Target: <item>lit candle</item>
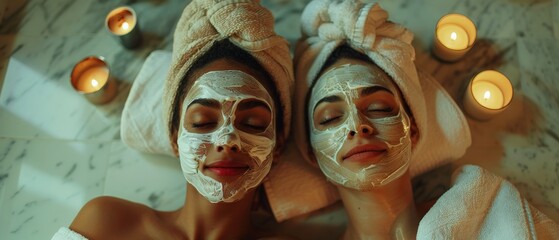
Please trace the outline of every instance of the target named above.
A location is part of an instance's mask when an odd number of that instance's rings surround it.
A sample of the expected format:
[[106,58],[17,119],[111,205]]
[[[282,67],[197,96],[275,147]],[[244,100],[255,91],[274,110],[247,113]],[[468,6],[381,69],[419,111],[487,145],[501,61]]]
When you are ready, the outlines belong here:
[[437,31],[437,39],[446,47],[450,49],[457,50],[462,50],[468,47],[469,38],[467,32],[463,28],[458,25],[452,24],[447,24],[440,27]]
[[130,7],[122,6],[124,7],[119,7],[113,10],[107,15],[106,19],[105,24],[108,30],[114,35],[118,36],[123,45],[128,48],[134,48],[140,45],[142,37],[139,28],[136,14],[134,10]]
[[94,92],[100,89],[106,82],[109,76],[108,68],[101,66],[96,67],[92,67],[89,69],[85,70],[79,78],[76,85],[76,89],[85,93],[89,93]]
[[435,38],[435,42],[433,49],[434,55],[445,61],[454,61],[458,60],[465,55],[465,54],[474,44],[476,36],[476,28],[472,21],[468,18],[459,14],[449,14],[441,18],[437,24]]
[[504,97],[502,91],[494,84],[489,81],[480,80],[476,82],[476,83],[472,85],[472,92],[473,96],[477,102],[481,105],[490,109],[501,109],[504,105]]
[[500,72],[492,70],[489,70],[478,73],[470,82],[467,91],[464,96],[464,107],[467,113],[472,117],[481,120],[485,120],[489,119],[494,115],[504,110],[511,102],[513,95],[513,89],[510,80]]
[[91,102],[95,104],[103,104],[108,102],[113,99],[116,94],[116,83],[111,79],[108,66],[105,61],[101,58],[90,56],[77,63],[71,73],[71,83],[75,90],[82,94]]

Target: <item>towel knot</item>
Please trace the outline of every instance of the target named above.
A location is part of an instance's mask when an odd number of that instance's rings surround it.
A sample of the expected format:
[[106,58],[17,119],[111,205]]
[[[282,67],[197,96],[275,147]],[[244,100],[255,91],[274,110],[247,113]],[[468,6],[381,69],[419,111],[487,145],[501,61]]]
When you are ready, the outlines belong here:
[[211,1],[194,1],[190,12],[191,16],[189,19],[185,19],[187,24],[180,26],[184,30],[181,38],[193,41],[182,41],[179,43],[192,43],[196,40],[212,38],[215,39],[228,39],[240,47],[249,51],[261,51],[272,47],[278,44],[286,44],[285,40],[279,36],[274,31],[274,19],[272,14],[264,8],[260,7],[250,0],[234,0],[220,1],[215,0]]
[[[364,3],[360,1],[315,1],[310,3],[311,7],[306,7],[302,22],[312,24],[303,24],[303,33],[311,38],[318,37],[315,41],[331,42],[340,41],[346,42],[353,47],[359,49],[363,52],[372,51],[383,53],[383,46],[392,49],[398,49],[413,60],[415,56],[411,43],[413,38],[413,34],[400,25],[388,21],[388,13],[376,3]],[[388,38],[392,40],[390,45],[377,43],[380,38]]]
[[264,8],[256,8],[242,6],[253,6],[255,3],[234,3],[223,7],[215,6],[208,12],[209,19],[216,31],[221,35],[229,38],[238,45],[250,51],[261,51],[270,47],[281,43],[285,43],[284,39],[275,34],[274,29],[274,19],[272,14]]

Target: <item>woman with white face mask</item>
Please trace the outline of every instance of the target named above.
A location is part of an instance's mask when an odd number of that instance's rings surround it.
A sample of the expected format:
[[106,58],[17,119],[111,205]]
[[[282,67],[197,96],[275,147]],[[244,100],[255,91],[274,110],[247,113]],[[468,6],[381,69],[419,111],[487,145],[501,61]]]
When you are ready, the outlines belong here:
[[416,124],[410,114],[398,88],[387,74],[364,55],[344,45],[336,49],[328,60],[322,72],[311,88],[308,103],[309,138],[317,163],[328,179],[336,185],[347,212],[350,221],[344,239],[356,239],[369,237],[384,238],[397,238],[414,239],[419,220],[412,197],[411,178],[408,169],[412,151],[412,146],[419,138]]
[[195,0],[186,7],[175,31],[172,61],[162,101],[171,147],[178,158],[187,183],[185,205],[176,211],[164,212],[155,210],[143,205],[111,197],[96,198],[84,206],[68,229],[64,229],[60,236],[74,236],[101,239],[251,239],[264,236],[253,228],[250,217],[251,210],[258,187],[271,168],[272,162],[289,130],[291,88],[293,77],[288,42],[274,33],[272,14],[256,2],[246,1],[221,1]]
[[[302,35],[295,52],[295,76],[294,137],[303,157],[320,168],[321,173],[339,195],[347,213],[347,227],[341,239],[528,239],[534,236],[548,237],[559,235],[559,229],[555,223],[528,204],[511,184],[476,166],[466,166],[457,170],[453,176],[453,187],[443,195],[425,215],[421,216],[414,203],[411,180],[415,176],[462,156],[471,142],[469,129],[466,119],[452,99],[434,79],[416,70],[414,63],[413,34],[400,25],[387,21],[389,15],[377,4],[366,4],[356,0],[315,0],[308,4],[301,16]],[[326,184],[320,184],[312,171],[298,171],[298,181],[292,181],[288,174],[272,174],[266,186],[270,197],[289,193],[291,198],[276,198],[272,207],[277,215],[284,219],[304,213],[296,210],[290,211],[276,206],[291,206],[295,209],[315,209],[326,206],[334,199]],[[278,168],[285,172],[289,167],[297,169],[298,164],[283,162]],[[308,201],[313,198],[305,192],[316,192],[328,200]]]

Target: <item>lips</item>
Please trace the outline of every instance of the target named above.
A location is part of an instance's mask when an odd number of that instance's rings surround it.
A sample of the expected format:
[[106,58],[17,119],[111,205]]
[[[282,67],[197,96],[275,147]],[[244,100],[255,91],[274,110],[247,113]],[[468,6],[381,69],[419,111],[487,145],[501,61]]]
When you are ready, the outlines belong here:
[[219,176],[235,176],[240,175],[244,173],[249,169],[248,165],[238,161],[228,160],[222,160],[217,162],[216,162],[206,166],[206,168],[214,173]]
[[353,148],[342,157],[344,161],[367,162],[373,161],[373,164],[381,160],[377,156],[383,155],[386,151],[386,147],[382,144],[364,144],[366,145],[361,145]]

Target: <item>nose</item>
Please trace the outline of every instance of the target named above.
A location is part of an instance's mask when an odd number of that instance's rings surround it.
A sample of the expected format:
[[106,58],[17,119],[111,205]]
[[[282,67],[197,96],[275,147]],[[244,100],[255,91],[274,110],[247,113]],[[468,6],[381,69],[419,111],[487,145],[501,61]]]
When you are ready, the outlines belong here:
[[236,144],[228,144],[224,145],[218,145],[217,148],[217,152],[220,152],[228,150],[234,152],[239,152],[240,147]]
[[221,129],[220,130],[218,134],[217,141],[214,143],[216,147],[217,152],[221,152],[227,150],[233,152],[240,152],[241,148],[240,144],[239,137],[236,132],[232,125],[230,123],[230,119],[227,120],[228,125],[227,125]]
[[357,131],[351,130],[349,133],[349,137],[353,137],[357,134],[359,134],[359,136],[368,136],[373,134],[374,130],[372,127],[366,124],[361,124],[357,129]]

